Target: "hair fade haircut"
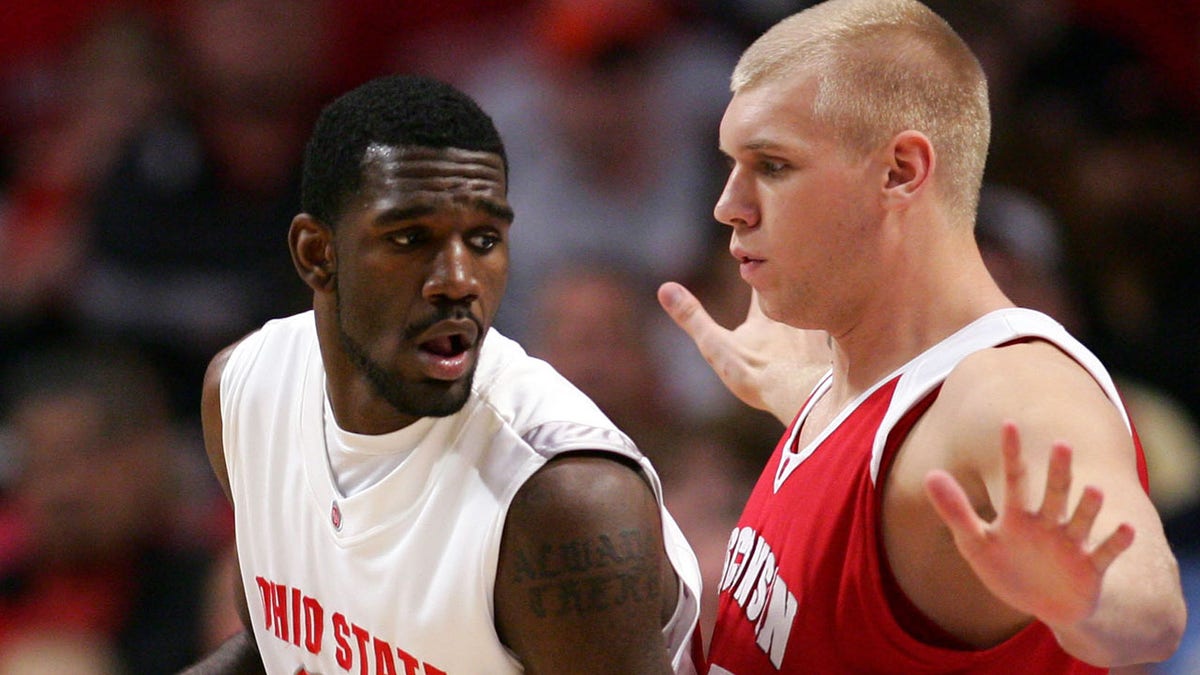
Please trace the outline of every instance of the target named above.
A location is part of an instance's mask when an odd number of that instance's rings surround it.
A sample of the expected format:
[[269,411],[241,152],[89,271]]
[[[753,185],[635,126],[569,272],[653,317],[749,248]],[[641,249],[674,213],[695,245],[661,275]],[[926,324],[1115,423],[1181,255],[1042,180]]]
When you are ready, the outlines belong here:
[[305,151],[301,195],[301,209],[333,228],[351,196],[362,186],[364,163],[368,148],[373,145],[401,147],[453,148],[494,153],[502,157],[507,171],[507,158],[503,144],[492,120],[472,98],[448,84],[425,76],[395,75],[373,79],[342,95],[322,110]]
[[813,109],[814,118],[830,127],[837,138],[851,151],[869,152],[904,130],[918,130],[930,138],[940,163],[935,170],[950,210],[959,220],[973,221],[986,160],[991,125],[986,78],[977,59],[959,35],[939,16],[917,0],[827,0],[782,20],[762,35],[742,55],[730,79],[733,93],[803,73],[814,76],[817,89]]

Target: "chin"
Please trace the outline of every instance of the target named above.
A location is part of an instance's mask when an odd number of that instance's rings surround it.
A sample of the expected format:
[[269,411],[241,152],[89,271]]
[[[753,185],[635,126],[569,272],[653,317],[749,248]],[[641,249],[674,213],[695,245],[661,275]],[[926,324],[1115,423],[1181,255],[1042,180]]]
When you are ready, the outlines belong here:
[[451,381],[429,380],[401,383],[391,380],[385,383],[376,381],[376,387],[380,394],[400,413],[417,417],[444,417],[452,415],[460,411],[466,403],[471,393],[473,378],[473,372],[459,379]]

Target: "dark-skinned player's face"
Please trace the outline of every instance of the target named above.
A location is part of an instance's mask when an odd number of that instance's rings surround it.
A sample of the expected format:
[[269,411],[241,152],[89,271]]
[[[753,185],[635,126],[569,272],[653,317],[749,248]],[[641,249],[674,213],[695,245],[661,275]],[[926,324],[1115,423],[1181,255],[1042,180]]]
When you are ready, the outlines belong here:
[[365,155],[362,190],[350,200],[336,226],[335,243],[337,270],[335,293],[341,348],[382,397],[401,413],[417,416],[445,416],[460,410],[469,394],[482,340],[491,325],[506,286],[509,260],[508,232],[513,216],[506,197],[505,167],[500,155],[475,151],[412,147],[370,146]]

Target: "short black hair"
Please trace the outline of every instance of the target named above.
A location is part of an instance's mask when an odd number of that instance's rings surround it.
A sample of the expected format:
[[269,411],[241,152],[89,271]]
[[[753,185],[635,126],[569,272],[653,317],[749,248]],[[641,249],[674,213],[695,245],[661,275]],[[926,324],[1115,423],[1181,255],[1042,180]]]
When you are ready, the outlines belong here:
[[507,158],[502,141],[492,120],[473,99],[449,84],[423,76],[393,75],[373,79],[342,95],[322,110],[306,149],[303,168],[301,209],[332,227],[350,196],[362,186],[363,162],[367,148],[373,144],[460,149],[496,153],[503,159],[507,173]]

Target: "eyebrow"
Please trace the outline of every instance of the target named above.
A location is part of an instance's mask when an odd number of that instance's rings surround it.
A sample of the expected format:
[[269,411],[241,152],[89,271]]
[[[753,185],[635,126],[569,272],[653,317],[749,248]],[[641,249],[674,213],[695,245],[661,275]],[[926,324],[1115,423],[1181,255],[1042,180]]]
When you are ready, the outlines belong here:
[[[767,139],[755,139],[741,145],[734,149],[734,151],[749,151],[753,152],[766,151],[773,151],[787,148],[781,143]],[[731,153],[718,146],[717,150],[722,155],[726,157],[731,157]]]
[[391,208],[384,211],[377,216],[376,220],[381,221],[402,221],[415,219],[435,213],[437,209],[430,205],[423,204],[406,207],[402,207]]
[[515,215],[513,209],[509,206],[500,204],[490,200],[484,199],[472,200],[474,207],[492,216],[511,223],[514,219]]
[[756,139],[748,142],[741,147],[746,150],[756,151],[769,150],[777,150],[784,147],[782,143],[765,139]]
[[[391,208],[379,214],[376,220],[380,222],[413,220],[436,213],[444,208],[430,204],[416,204],[411,206]],[[491,216],[511,223],[514,218],[514,212],[512,208],[506,205],[500,204],[488,199],[470,198],[465,200],[468,207],[486,213]]]

